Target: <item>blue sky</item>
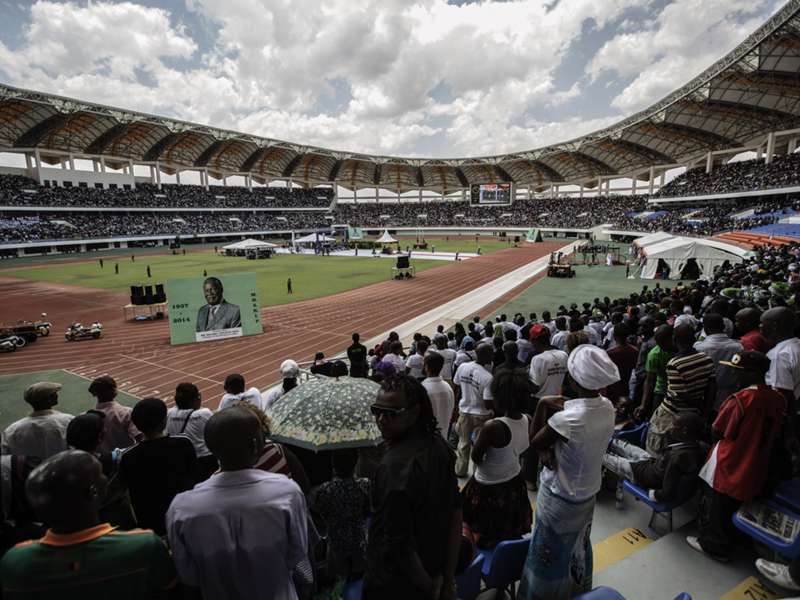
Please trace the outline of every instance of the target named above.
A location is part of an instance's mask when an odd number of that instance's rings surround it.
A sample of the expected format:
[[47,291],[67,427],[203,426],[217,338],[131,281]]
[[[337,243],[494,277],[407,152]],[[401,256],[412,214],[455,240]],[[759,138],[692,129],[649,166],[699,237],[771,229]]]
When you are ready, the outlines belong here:
[[360,152],[439,157],[484,155],[529,149],[568,139],[608,125],[656,101],[727,53],[782,5],[776,0],[524,0],[499,2],[372,0],[186,0],[131,2],[0,1],[0,82],[296,142]]

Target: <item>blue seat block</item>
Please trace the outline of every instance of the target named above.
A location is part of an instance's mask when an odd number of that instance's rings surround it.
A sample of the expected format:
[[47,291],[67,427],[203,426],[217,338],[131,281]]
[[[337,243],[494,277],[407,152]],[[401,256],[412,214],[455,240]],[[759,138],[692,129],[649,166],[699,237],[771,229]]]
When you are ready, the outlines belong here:
[[[778,554],[787,558],[792,559],[800,557],[800,536],[799,534],[793,542],[787,542],[765,531],[754,526],[750,523],[740,518],[738,512],[733,514],[732,520],[735,527],[753,539],[768,547]],[[762,502],[770,508],[778,512],[782,512],[796,520],[800,520],[800,515],[794,512],[783,505],[776,502],[772,499],[762,500]]]
[[343,596],[343,600],[361,600],[363,587],[363,580],[358,580],[346,584],[344,590]]
[[696,489],[697,476],[692,476],[691,478],[687,477],[682,483],[680,493],[674,502],[664,503],[651,500],[647,490],[636,485],[628,480],[624,480],[623,485],[623,490],[629,493],[638,501],[640,501],[652,509],[652,513],[648,526],[652,529],[656,516],[662,515],[666,518],[669,532],[673,532],[673,510],[681,506],[694,496]]
[[523,538],[518,540],[510,540],[501,542],[492,550],[480,551],[483,557],[482,576],[487,588],[492,589],[511,590],[513,597],[516,582],[521,578],[530,542],[530,538]]
[[626,600],[620,593],[613,589],[605,586],[601,586],[576,597],[572,600]]
[[461,573],[455,577],[457,592],[457,596],[459,600],[474,600],[480,592],[481,584],[482,568],[485,557],[481,554],[477,554],[471,564]]

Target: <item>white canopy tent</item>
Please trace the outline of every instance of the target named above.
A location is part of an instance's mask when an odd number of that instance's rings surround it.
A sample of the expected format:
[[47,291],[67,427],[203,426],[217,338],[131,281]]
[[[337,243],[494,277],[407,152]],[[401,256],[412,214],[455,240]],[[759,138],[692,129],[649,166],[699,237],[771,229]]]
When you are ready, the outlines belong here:
[[223,251],[232,250],[232,251],[254,249],[273,248],[277,247],[275,244],[250,238],[221,247]]
[[335,238],[321,234],[313,233],[294,240],[294,244],[301,243],[306,243],[327,242],[334,242],[337,240]]
[[391,243],[395,243],[398,241],[390,235],[386,229],[383,234],[374,242],[376,243],[387,244]]
[[663,231],[661,231],[638,238],[633,241],[633,244],[639,248],[644,248],[644,247],[663,242],[674,237],[673,235]]
[[681,279],[681,275],[684,269],[691,260],[695,261],[699,269],[700,277],[710,277],[716,267],[721,266],[724,262],[737,263],[742,262],[749,252],[740,247],[712,240],[681,237],[674,237],[667,240],[646,246],[643,251],[647,261],[642,270],[640,277],[644,279],[655,279],[660,261],[663,260],[670,269],[669,279]]

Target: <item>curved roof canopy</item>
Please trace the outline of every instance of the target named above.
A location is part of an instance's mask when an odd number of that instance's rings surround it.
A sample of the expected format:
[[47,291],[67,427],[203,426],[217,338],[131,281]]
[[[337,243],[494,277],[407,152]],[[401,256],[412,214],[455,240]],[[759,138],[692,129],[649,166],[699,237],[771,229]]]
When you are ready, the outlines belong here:
[[688,83],[650,107],[607,128],[573,140],[523,152],[485,157],[443,159],[409,158],[361,154],[297,144],[0,85],[0,150],[38,148],[45,154],[47,150],[102,156],[112,166],[119,161],[158,162],[166,173],[185,168],[207,168],[212,175],[248,173],[260,181],[289,177],[309,185],[334,181],[349,188],[379,187],[401,191],[420,188],[450,191],[476,183],[509,182],[541,189],[554,183],[582,183],[593,186],[599,176],[630,176],[646,179],[650,169],[698,158],[709,151],[735,148],[772,132],[800,127],[800,0],[792,0],[730,53]]

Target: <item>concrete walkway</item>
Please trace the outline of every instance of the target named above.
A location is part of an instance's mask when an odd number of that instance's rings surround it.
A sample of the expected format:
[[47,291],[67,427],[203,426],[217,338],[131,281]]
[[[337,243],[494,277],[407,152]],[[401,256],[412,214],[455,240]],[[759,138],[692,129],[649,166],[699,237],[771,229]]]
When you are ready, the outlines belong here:
[[[546,255],[525,265],[444,304],[405,322],[366,341],[362,341],[369,349],[386,339],[391,331],[397,331],[404,346],[408,346],[413,338],[413,334],[419,332],[432,338],[437,326],[441,324],[448,328],[458,321],[469,318],[480,308],[486,306],[531,278],[543,272],[549,264],[550,256]],[[566,255],[572,253],[577,245],[581,245],[583,240],[566,245],[558,250]]]

